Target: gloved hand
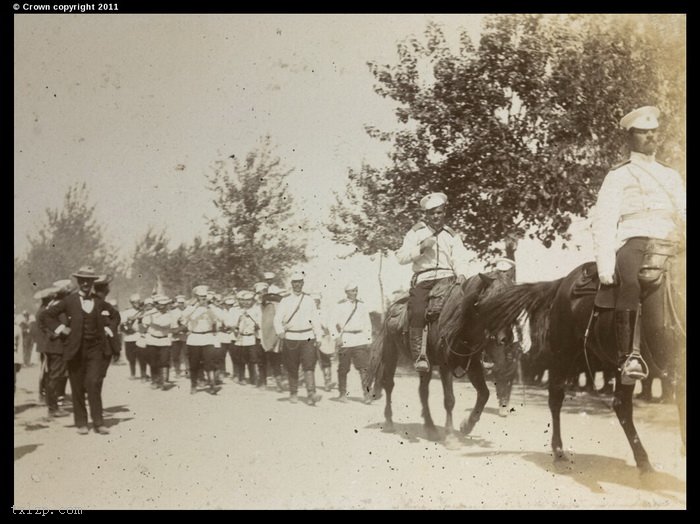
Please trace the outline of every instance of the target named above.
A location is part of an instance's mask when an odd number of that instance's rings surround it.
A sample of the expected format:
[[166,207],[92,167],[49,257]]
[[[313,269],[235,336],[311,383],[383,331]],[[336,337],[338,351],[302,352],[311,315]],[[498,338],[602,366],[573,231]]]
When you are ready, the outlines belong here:
[[606,274],[600,273],[599,276],[600,281],[601,285],[608,285],[606,286],[612,285],[615,283],[614,274]]

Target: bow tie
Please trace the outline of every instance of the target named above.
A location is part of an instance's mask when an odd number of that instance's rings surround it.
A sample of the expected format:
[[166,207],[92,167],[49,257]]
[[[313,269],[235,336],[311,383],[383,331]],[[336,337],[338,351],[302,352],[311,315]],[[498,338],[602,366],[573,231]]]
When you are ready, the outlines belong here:
[[93,300],[95,296],[92,293],[87,295],[79,294],[80,298],[84,300]]

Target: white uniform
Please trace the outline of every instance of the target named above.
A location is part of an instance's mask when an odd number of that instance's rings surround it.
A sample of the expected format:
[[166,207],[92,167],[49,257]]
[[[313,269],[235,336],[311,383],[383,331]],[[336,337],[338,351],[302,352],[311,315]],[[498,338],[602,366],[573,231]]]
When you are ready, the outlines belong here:
[[470,257],[459,235],[448,226],[444,226],[436,238],[436,244],[420,253],[420,243],[425,239],[434,235],[435,231],[421,220],[405,235],[403,243],[400,249],[395,252],[400,265],[412,263],[413,272],[418,273],[415,283],[449,277],[455,275],[463,275],[466,279],[469,269]]
[[275,330],[279,337],[288,340],[309,340],[315,338],[319,341],[323,335],[315,302],[308,294],[302,293],[299,295],[293,293],[288,296],[283,298],[276,309],[274,322]]
[[[133,320],[139,311],[132,307],[121,312],[120,315],[122,325],[125,325]],[[137,342],[141,336],[140,332],[139,334],[135,321],[131,325],[134,333],[124,333],[122,338],[124,342]]]
[[591,223],[596,261],[601,275],[614,275],[616,252],[630,237],[646,237],[678,241],[685,231],[686,209],[686,198],[682,178],[678,172],[655,161],[653,156],[648,156],[638,152],[631,152],[630,160],[610,171],[606,176],[599,192],[597,202],[591,213]]
[[187,339],[186,344],[190,346],[203,346],[215,344],[214,328],[217,321],[223,321],[223,316],[218,308],[211,306],[206,306],[194,305],[186,308],[182,313],[181,322],[187,326],[189,333]]
[[170,311],[163,313],[156,310],[150,314],[143,317],[142,324],[146,327],[145,342],[147,346],[167,347],[172,345],[172,334],[178,326],[177,320],[177,316]]
[[[342,347],[354,347],[364,345],[369,345],[371,341],[372,327],[368,309],[366,305],[361,301],[354,302],[344,298],[337,306],[333,313],[333,332],[336,338],[340,337]],[[355,310],[355,303],[357,306]]]
[[256,340],[260,338],[260,327],[262,320],[262,312],[259,304],[253,304],[249,309],[236,308],[233,319],[233,324],[236,335],[236,344],[239,346],[252,346],[256,344]]

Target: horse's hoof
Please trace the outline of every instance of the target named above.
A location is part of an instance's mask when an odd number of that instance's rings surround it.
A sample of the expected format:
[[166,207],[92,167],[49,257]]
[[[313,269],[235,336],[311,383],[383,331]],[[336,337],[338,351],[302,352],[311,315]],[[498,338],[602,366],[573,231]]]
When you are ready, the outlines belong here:
[[557,463],[566,463],[568,462],[568,458],[562,449],[555,449],[554,452],[554,462]]
[[463,421],[460,425],[460,431],[465,435],[469,435],[472,431],[474,428],[477,421],[470,418],[470,419]]
[[453,433],[448,433],[445,438],[445,447],[452,450],[457,449],[460,447],[460,443],[458,437]]
[[640,474],[645,475],[653,473],[657,472],[656,471],[651,464],[647,461],[639,464],[638,463],[638,468],[640,472]]
[[427,426],[425,427],[426,435],[427,439],[431,441],[438,441],[440,438],[439,433],[436,428],[435,426]]

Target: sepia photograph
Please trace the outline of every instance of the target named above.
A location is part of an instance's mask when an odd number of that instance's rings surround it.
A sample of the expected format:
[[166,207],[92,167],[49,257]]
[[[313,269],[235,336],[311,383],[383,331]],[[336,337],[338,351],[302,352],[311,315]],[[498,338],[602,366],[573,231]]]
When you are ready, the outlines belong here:
[[686,510],[686,13],[490,13],[260,13],[155,11],[131,1],[101,4],[13,3],[14,435],[12,514],[84,514],[97,510]]

